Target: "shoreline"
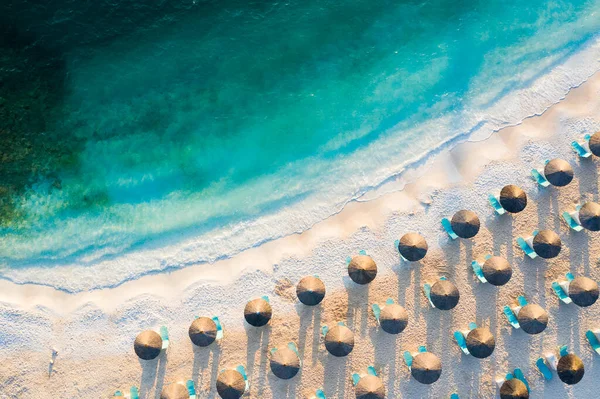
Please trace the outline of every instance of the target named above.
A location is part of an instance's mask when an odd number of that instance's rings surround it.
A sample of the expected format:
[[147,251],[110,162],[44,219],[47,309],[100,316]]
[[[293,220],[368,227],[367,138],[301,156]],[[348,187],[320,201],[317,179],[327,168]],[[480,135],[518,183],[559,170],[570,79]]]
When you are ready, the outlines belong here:
[[[242,239],[246,243],[234,242],[236,238],[233,230],[221,233],[215,232],[210,234],[221,236],[220,241],[211,236],[189,237],[184,235],[179,243],[157,248],[142,248],[134,252],[123,254],[113,260],[94,262],[88,265],[74,263],[55,267],[33,266],[26,268],[5,269],[0,279],[22,285],[46,286],[68,293],[76,293],[94,290],[112,289],[145,277],[172,272],[200,265],[208,267],[223,260],[230,259],[270,243],[298,234],[294,230],[306,228],[307,232],[357,202],[365,202],[387,193],[404,190],[404,186],[417,179],[434,165],[437,158],[444,157],[447,152],[465,143],[488,140],[502,130],[522,123],[528,119],[544,113],[552,106],[561,102],[565,95],[590,79],[591,73],[600,69],[600,59],[594,55],[600,54],[600,38],[592,39],[587,46],[568,58],[564,63],[556,66],[545,76],[535,81],[531,88],[517,90],[494,105],[488,116],[498,114],[494,120],[484,120],[483,125],[450,137],[430,151],[413,159],[409,159],[400,164],[399,171],[371,186],[365,187],[351,199],[341,202],[341,208],[324,219],[316,218],[317,222],[303,221],[300,214],[290,214],[291,220],[283,222],[281,237],[272,239],[270,232],[282,215],[278,214],[261,216],[251,223],[256,231],[249,233],[249,237]],[[522,108],[521,113],[527,109],[540,108],[534,114],[515,116],[520,113],[514,110]],[[207,251],[211,244],[223,246],[223,252]],[[439,121],[433,120],[420,127],[426,133],[428,123],[434,129]],[[584,82],[571,88],[572,82]],[[319,209],[312,213],[320,215],[323,210]],[[555,104],[557,93],[562,93]],[[71,283],[65,281],[77,276]],[[258,237],[268,235],[261,241]],[[37,281],[32,281],[32,274]]]

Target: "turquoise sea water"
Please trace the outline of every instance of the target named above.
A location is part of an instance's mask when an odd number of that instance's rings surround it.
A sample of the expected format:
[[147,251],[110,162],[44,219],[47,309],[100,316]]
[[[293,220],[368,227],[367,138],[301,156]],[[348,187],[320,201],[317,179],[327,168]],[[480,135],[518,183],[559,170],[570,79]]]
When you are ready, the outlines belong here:
[[[132,3],[84,5],[70,1],[55,10],[21,12],[11,7],[2,11],[13,12],[11,38],[1,43],[15,58],[4,58],[2,68],[4,161],[0,184],[2,201],[0,264],[9,269],[72,264],[87,266],[147,247],[158,248],[194,238],[201,253],[185,259],[187,263],[212,260],[289,232],[302,230],[339,209],[344,203],[402,170],[402,165],[435,149],[443,142],[489,123],[490,109],[519,90],[524,90],[593,40],[600,26],[599,1],[493,0],[368,1],[207,2],[193,1],[165,1],[151,6]],[[519,104],[498,116],[497,124],[535,104],[535,95],[529,104]],[[8,63],[26,57],[28,70],[19,75]],[[155,269],[181,266],[175,260],[160,263]],[[32,81],[34,94],[23,95],[23,85]],[[26,130],[25,142],[13,140]],[[419,127],[437,121],[429,131]]]

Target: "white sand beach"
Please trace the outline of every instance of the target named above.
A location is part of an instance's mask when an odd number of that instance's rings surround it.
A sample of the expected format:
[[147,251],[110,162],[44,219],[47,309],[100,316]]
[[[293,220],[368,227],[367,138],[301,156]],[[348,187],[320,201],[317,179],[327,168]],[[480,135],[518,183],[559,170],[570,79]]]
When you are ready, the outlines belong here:
[[[583,335],[587,329],[600,328],[600,302],[586,309],[559,303],[549,284],[569,271],[599,281],[600,234],[570,231],[559,215],[581,201],[599,201],[599,159],[578,159],[570,146],[571,141],[600,130],[600,74],[596,74],[541,115],[528,118],[517,126],[504,128],[483,141],[462,143],[404,179],[412,182],[402,189],[348,204],[342,211],[306,231],[257,246],[230,259],[142,277],[113,288],[73,294],[38,285],[19,285],[3,280],[0,284],[0,398],[106,398],[133,385],[140,387],[141,398],[157,398],[164,385],[191,378],[196,384],[199,398],[217,398],[215,383],[219,370],[241,364],[248,370],[251,398],[302,399],[321,386],[328,398],[354,398],[351,375],[373,364],[384,381],[388,398],[447,398],[455,391],[463,398],[491,398],[498,394],[494,379],[520,367],[531,385],[531,398],[580,398],[597,396],[600,363]],[[534,366],[536,358],[565,344],[585,363],[585,376],[579,385],[567,386],[557,378],[546,382]],[[551,317],[545,332],[532,336],[511,328],[501,310],[520,295],[545,308]],[[463,355],[451,336],[453,331],[466,329],[469,322],[490,327],[497,341],[493,356],[482,360]],[[429,387],[413,380],[401,357],[404,350],[415,351],[420,344],[443,359],[442,377]],[[526,258],[514,240],[539,228],[549,228],[560,234],[563,244],[559,257],[550,260]],[[499,288],[478,282],[471,269],[470,262],[489,253],[506,257],[513,267],[513,276],[508,284]],[[556,156],[569,161],[575,170],[575,180],[564,188],[540,188],[532,179],[529,170]],[[298,376],[287,381],[277,379],[269,370],[269,349],[291,341],[297,344],[304,364]],[[372,303],[382,303],[390,297],[405,307],[409,315],[408,327],[399,336],[389,335],[379,329],[370,309]],[[167,353],[152,361],[138,361],[132,344],[139,331],[168,326],[171,342]],[[342,320],[355,332],[355,349],[347,358],[335,358],[325,351],[319,328]],[[430,307],[421,289],[423,283],[433,281],[444,275],[459,287],[461,298],[455,310],[443,312]],[[194,348],[186,332],[195,315],[219,316],[225,328],[224,340],[207,348]],[[440,220],[463,208],[478,213],[483,227],[473,240],[450,240],[441,227]],[[516,184],[526,191],[529,201],[524,213],[496,216],[486,197],[507,184]],[[347,277],[346,257],[364,249],[378,263],[378,277],[368,286],[357,286]],[[401,261],[393,241],[409,231],[418,231],[428,240],[429,252],[423,261],[412,264]],[[324,301],[313,309],[298,303],[294,286],[303,276],[318,274],[328,287]],[[270,297],[274,315],[268,327],[254,328],[244,322],[243,311],[246,301],[264,294]],[[59,351],[49,374],[52,347]]]

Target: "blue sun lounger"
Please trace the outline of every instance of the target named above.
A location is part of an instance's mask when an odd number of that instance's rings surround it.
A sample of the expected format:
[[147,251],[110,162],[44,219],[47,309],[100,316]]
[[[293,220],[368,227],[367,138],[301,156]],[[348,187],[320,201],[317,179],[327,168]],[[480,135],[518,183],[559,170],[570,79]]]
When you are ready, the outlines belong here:
[[[372,310],[375,317],[379,325],[380,322],[380,319],[381,309],[379,305],[377,304],[373,304],[372,306]],[[394,304],[394,300],[390,298],[388,298],[385,303],[386,305],[390,305]]]
[[556,281],[552,282],[552,286],[553,292],[557,295],[560,300],[566,304],[572,303],[572,301],[568,294],[568,289],[564,286],[568,287],[568,285],[574,278],[573,274],[567,272],[566,277],[567,281],[559,281],[561,282]]
[[[359,383],[360,379],[364,377],[366,375],[364,374],[353,373],[352,376],[352,381],[354,386],[355,386]],[[374,367],[372,366],[368,366],[367,369],[367,375],[377,376],[377,373]]]
[[[546,380],[551,380],[553,376],[553,372],[557,369],[558,360],[554,353],[549,353],[542,357],[538,358],[536,362],[536,366]],[[559,348],[559,357],[566,356],[568,353],[568,349],[566,345]]]
[[453,239],[453,240],[458,238],[458,235],[453,231],[450,220],[446,218],[443,218],[441,221],[442,226],[451,239]]
[[[482,269],[483,265],[476,260],[472,260],[471,264],[473,271],[478,279],[483,283],[487,283],[487,279],[485,277]],[[486,261],[492,257],[490,254],[484,256]]]
[[322,389],[318,389],[314,392],[316,393],[308,399],[327,399],[323,390]]
[[588,330],[585,335],[590,345],[595,352],[599,355],[600,355],[600,330]]
[[187,388],[190,399],[196,399],[197,397],[195,388],[193,380],[188,380],[186,383],[186,388]]
[[169,338],[168,331],[166,326],[161,326],[160,329],[160,335],[162,339],[162,350],[167,350],[169,346]]
[[586,158],[590,157],[592,155],[589,149],[589,141],[591,137],[588,133],[584,136],[584,140],[580,142],[576,141],[572,141],[571,146],[575,152],[576,152],[579,157]]
[[470,352],[468,350],[466,342],[466,337],[469,332],[474,329],[477,328],[477,324],[473,322],[469,323],[469,331],[455,331],[453,334],[457,344],[462,351],[465,355],[470,355]]
[[551,183],[545,178],[544,169],[545,165],[549,163],[550,160],[545,160],[544,163],[544,167],[540,168],[535,168],[531,170],[531,175],[532,173],[533,178],[540,186],[544,187],[548,187]]
[[492,195],[494,194],[488,194],[488,199],[494,210],[498,215],[502,215],[506,213],[506,211],[501,204],[499,199],[498,196]]
[[[431,298],[431,284],[427,283],[426,282],[423,286],[424,295],[425,295],[429,302],[432,307],[435,308],[435,306],[432,301]],[[439,278],[441,279],[439,280],[447,280],[447,278],[443,276]]]
[[516,239],[517,243],[519,246],[525,253],[528,256],[532,259],[536,259],[537,255],[533,248],[533,239],[539,232],[538,230],[534,230],[531,236],[525,238],[519,237]]
[[[139,399],[139,392],[137,387],[133,386],[130,388],[129,399]],[[124,397],[125,399],[125,395],[120,391],[116,391],[114,395],[114,397]]]
[[408,352],[410,351],[404,351],[403,356],[405,362],[410,372],[412,365],[413,359],[417,354],[427,352],[426,347],[424,346],[419,346],[418,348],[418,352],[414,353]]
[[569,227],[571,229],[578,232],[583,230],[583,228],[579,221],[579,209],[580,211],[582,205],[578,204],[575,209],[575,210],[570,212],[566,211],[562,213],[562,217],[565,221]]
[[517,300],[518,300],[518,306],[512,308],[508,306],[504,306],[503,311],[509,322],[513,328],[517,329],[521,328],[517,318],[518,311],[524,306],[528,304],[524,296],[519,296]]

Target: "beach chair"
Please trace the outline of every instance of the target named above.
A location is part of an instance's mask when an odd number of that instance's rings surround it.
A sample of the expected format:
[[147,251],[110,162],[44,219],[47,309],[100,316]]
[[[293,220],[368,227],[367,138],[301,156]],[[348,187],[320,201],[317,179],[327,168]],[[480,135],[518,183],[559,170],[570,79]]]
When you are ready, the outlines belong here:
[[467,347],[466,338],[466,337],[470,331],[475,329],[477,327],[476,323],[472,322],[470,323],[469,324],[469,330],[467,331],[454,331],[453,335],[457,344],[462,351],[465,355],[470,355],[470,353]]
[[[431,307],[435,308],[435,306],[432,301],[431,298],[431,284],[427,283],[426,282],[423,286],[424,295],[425,295],[429,302],[431,306]],[[439,280],[447,280],[447,278],[443,276],[439,278],[441,279]]]
[[534,250],[533,247],[533,241],[534,237],[538,234],[539,230],[534,230],[531,236],[529,236],[525,238],[519,237],[516,239],[517,243],[519,246],[525,253],[528,256],[532,259],[534,259],[538,256]]
[[188,391],[189,397],[189,399],[196,399],[197,397],[197,396],[194,383],[193,380],[188,380],[186,383],[186,387]]
[[581,208],[581,204],[577,204],[574,211],[566,211],[562,213],[562,217],[565,221],[570,229],[571,229],[578,232],[583,230],[583,227],[580,222],[579,215],[579,211]]
[[527,301],[524,296],[519,296],[517,300],[519,305],[512,308],[509,306],[504,306],[503,311],[509,322],[514,329],[519,329],[520,327],[517,317],[519,311],[523,306],[527,305]]
[[368,366],[367,369],[367,374],[363,374],[353,373],[352,376],[352,382],[354,386],[356,386],[360,380],[362,378],[366,375],[368,375],[377,376],[377,372],[373,366]]
[[550,160],[545,160],[544,162],[544,166],[540,168],[535,168],[531,170],[531,175],[532,173],[533,178],[539,185],[543,187],[547,187],[550,186],[550,182],[546,179],[544,172],[544,168],[546,164],[548,164]]
[[168,349],[169,345],[169,338],[168,331],[166,326],[161,326],[160,329],[160,335],[162,339],[162,350],[165,351]]
[[[537,359],[536,364],[537,368],[546,380],[551,380],[553,376],[553,371],[557,371],[558,359],[554,353],[546,353],[545,357],[541,357]],[[559,348],[559,357],[566,356],[568,353],[568,349],[566,345]]]
[[[375,317],[378,323],[379,325],[380,323],[380,316],[382,308],[377,304],[373,304],[372,306],[372,310]],[[390,305],[394,304],[394,300],[390,298],[388,298],[385,303],[386,305]]]
[[450,399],[459,399],[459,395],[457,393],[453,393],[452,395],[451,393]]
[[308,398],[309,399],[327,399],[323,390],[321,389],[317,389],[313,395]]
[[495,211],[498,215],[502,215],[506,213],[506,211],[501,204],[499,199],[499,195],[488,194],[488,199]]
[[403,356],[405,362],[410,372],[412,365],[413,359],[418,353],[422,353],[427,352],[426,347],[424,346],[419,346],[418,348],[418,352],[414,353],[408,352],[410,351],[404,351]]
[[586,134],[583,139],[582,141],[572,141],[571,146],[578,156],[584,158],[589,158],[592,154],[589,147],[589,141],[591,137],[589,134]]
[[249,383],[245,368],[243,365],[239,365],[234,369],[237,371],[243,376],[245,383],[245,389],[244,393],[247,393],[249,390]]
[[586,331],[586,337],[590,345],[595,352],[599,355],[600,355],[600,329],[595,329],[597,330],[590,330]]
[[552,286],[553,292],[557,295],[560,300],[566,304],[572,303],[572,301],[568,294],[569,290],[569,285],[572,280],[574,280],[574,276],[570,273],[566,273],[566,280],[560,281],[556,281],[552,282]]
[[114,397],[121,397],[129,399],[139,399],[139,392],[137,387],[133,386],[132,386],[128,395],[126,394],[124,394],[120,391],[116,391],[114,395]]
[[218,317],[217,316],[213,316],[212,319],[215,323],[217,327],[217,330],[216,341],[220,341],[223,337],[224,335],[224,331],[221,323]]
[[[484,275],[482,267],[483,267],[483,264],[480,264],[477,260],[473,260],[471,264],[473,271],[478,279],[483,283],[487,283],[488,282]],[[483,258],[486,260],[490,259],[493,255],[488,254]]]
[[458,238],[458,236],[454,231],[451,224],[450,220],[446,218],[441,219],[441,223],[444,229],[451,239],[453,239],[453,240]]

